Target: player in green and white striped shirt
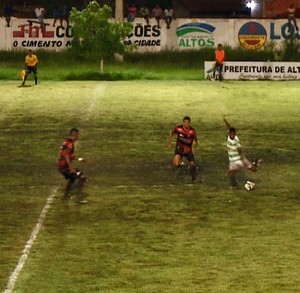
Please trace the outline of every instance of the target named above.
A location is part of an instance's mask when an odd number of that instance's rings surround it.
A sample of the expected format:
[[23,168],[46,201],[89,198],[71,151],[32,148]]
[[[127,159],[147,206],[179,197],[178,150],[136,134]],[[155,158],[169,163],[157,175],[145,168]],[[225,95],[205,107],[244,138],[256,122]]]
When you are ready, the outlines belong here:
[[228,175],[230,179],[231,186],[232,188],[236,188],[238,187],[238,183],[235,175],[236,175],[237,171],[241,169],[241,168],[245,168],[253,172],[257,172],[257,170],[259,163],[263,161],[259,159],[256,160],[252,163],[247,159],[243,152],[241,144],[239,139],[236,134],[236,129],[231,126],[228,122],[224,115],[223,120],[224,122],[228,132],[227,142],[227,146],[229,161]]

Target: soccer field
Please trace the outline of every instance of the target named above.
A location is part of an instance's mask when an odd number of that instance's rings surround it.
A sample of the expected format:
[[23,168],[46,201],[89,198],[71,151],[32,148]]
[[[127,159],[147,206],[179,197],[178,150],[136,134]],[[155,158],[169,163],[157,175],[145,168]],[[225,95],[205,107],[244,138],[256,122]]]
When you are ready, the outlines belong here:
[[[300,157],[299,153],[300,135],[300,86],[299,82],[241,81],[210,82],[206,81],[184,81],[42,82],[36,87],[30,78],[24,88],[14,82],[0,81],[0,147],[1,151],[0,162],[0,233],[0,291],[25,293],[72,292],[192,292],[299,292],[300,250]],[[60,198],[66,182],[58,172],[56,164],[61,144],[72,127],[80,128],[81,136],[75,153],[87,160],[76,164],[89,177],[85,190],[89,204],[77,206],[74,201],[62,202]],[[168,132],[188,114],[199,137],[199,147],[196,156],[200,169],[197,184],[191,185],[189,176],[179,176],[172,166],[173,151],[167,149]],[[226,131],[221,117],[225,114],[232,125],[236,127],[246,155],[251,159],[262,157],[265,161],[257,174],[244,171],[239,174],[240,190],[230,190],[227,175]],[[242,187],[247,178],[255,182],[255,190],[248,192]]]

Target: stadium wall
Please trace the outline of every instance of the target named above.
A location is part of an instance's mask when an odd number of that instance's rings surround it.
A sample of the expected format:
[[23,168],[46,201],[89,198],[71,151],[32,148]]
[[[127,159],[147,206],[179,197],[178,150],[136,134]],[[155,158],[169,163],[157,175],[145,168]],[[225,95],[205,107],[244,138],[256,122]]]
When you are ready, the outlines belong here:
[[[293,28],[288,32],[288,24],[286,19],[178,19],[174,19],[169,30],[163,20],[160,28],[152,17],[148,26],[143,18],[137,18],[134,22],[134,32],[126,38],[125,43],[127,45],[135,44],[137,52],[153,52],[167,50],[195,50],[206,47],[215,47],[219,42],[232,48],[240,46],[250,50],[255,50],[263,48],[265,44],[271,41],[278,47],[283,41],[294,37],[300,40],[300,34]],[[59,26],[53,27],[53,19],[45,19],[46,26],[43,28],[37,23],[35,23],[36,19],[26,19],[12,18],[10,27],[6,26],[5,17],[0,18],[0,50],[22,50],[29,49],[62,50],[70,46],[72,42],[72,30],[71,26]]]

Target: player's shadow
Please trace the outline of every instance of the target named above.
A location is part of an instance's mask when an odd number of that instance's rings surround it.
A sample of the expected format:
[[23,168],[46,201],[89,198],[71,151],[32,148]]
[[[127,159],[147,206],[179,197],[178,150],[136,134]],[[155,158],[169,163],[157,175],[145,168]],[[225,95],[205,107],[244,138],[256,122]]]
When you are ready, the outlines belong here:
[[25,88],[32,87],[35,85],[20,85],[17,87],[21,88]]

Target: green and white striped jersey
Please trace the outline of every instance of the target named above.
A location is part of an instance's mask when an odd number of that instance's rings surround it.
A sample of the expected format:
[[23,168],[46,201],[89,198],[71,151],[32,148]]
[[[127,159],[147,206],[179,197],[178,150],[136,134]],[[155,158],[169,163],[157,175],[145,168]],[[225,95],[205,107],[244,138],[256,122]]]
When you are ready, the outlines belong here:
[[240,141],[236,135],[234,139],[231,139],[229,135],[228,134],[227,143],[227,147],[229,160],[230,162],[234,162],[242,159],[238,151],[238,148],[241,148],[241,144]]

